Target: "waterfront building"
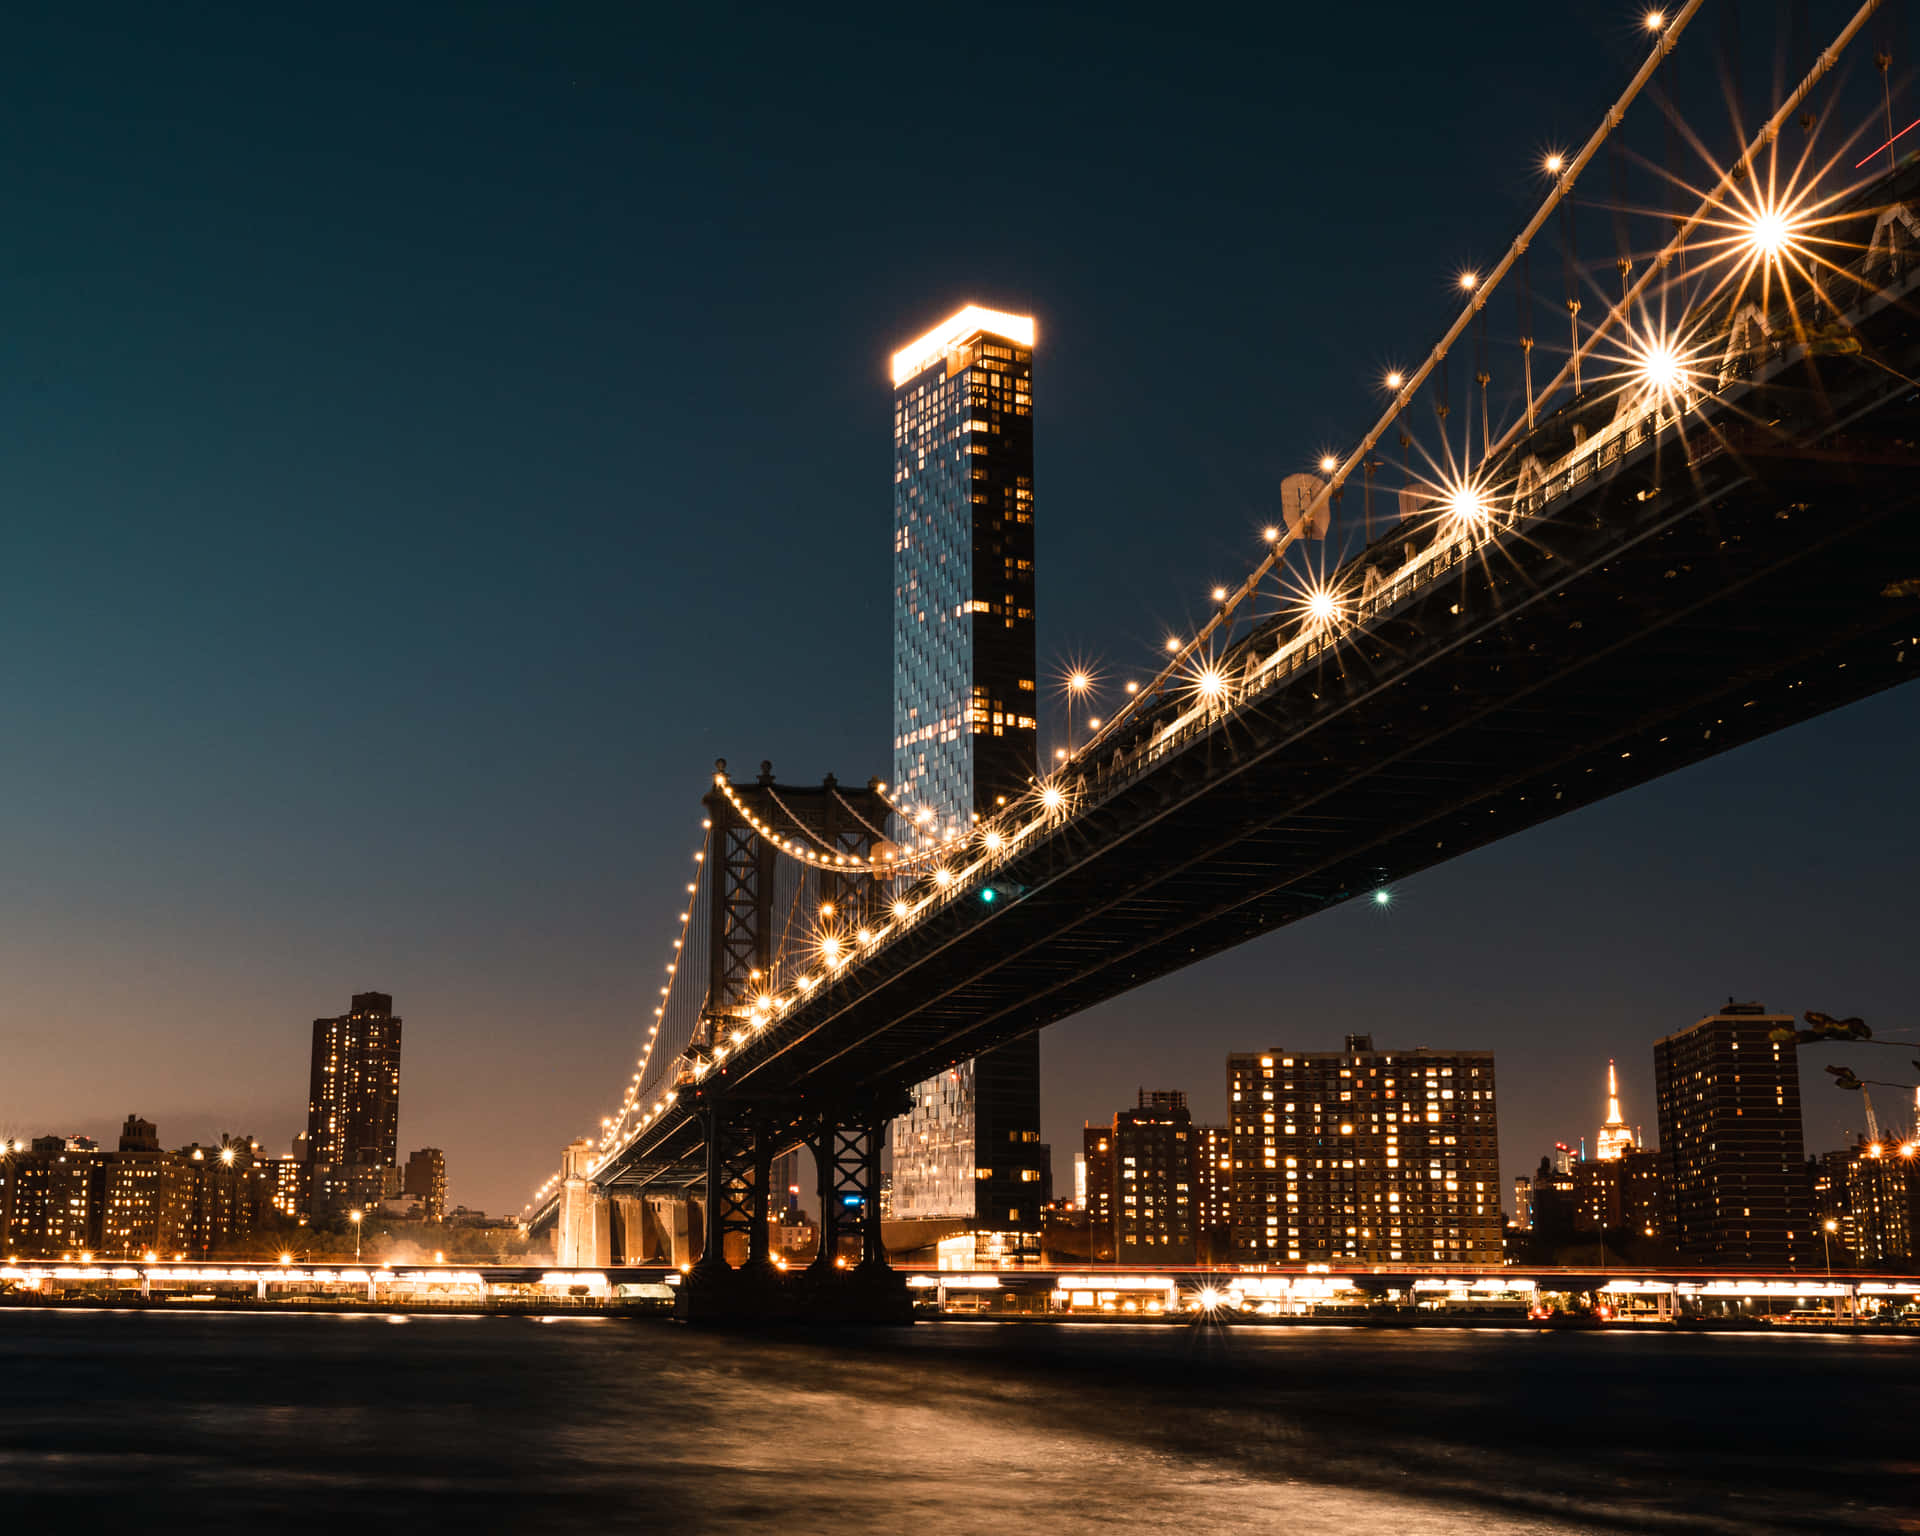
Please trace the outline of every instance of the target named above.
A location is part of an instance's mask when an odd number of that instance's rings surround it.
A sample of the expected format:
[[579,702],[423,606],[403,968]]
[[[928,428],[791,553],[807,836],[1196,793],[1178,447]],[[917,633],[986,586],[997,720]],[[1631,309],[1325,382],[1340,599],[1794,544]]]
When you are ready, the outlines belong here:
[[189,1169],[178,1158],[154,1146],[129,1148],[123,1135],[120,1152],[102,1158],[99,1232],[96,1250],[105,1255],[135,1257],[150,1254],[169,1257],[185,1251],[194,1202],[193,1178]]
[[1860,1268],[1909,1268],[1920,1253],[1920,1168],[1920,1147],[1912,1140],[1894,1136],[1872,1139],[1863,1134],[1853,1146],[1829,1152],[1807,1165],[1813,1193],[1813,1216],[1826,1235],[1823,1258],[1840,1249],[1844,1263]]
[[393,1014],[390,995],[373,992],[354,995],[347,1015],[313,1021],[307,1142],[310,1209],[315,1216],[339,1216],[352,1207],[367,1208],[387,1195],[385,1170],[396,1167],[402,1020]]
[[1226,1262],[1231,1254],[1233,1164],[1230,1126],[1194,1126],[1195,1258],[1202,1262]]
[[1114,1257],[1115,1208],[1116,1204],[1115,1165],[1111,1127],[1095,1127],[1088,1125],[1084,1131],[1084,1148],[1081,1160],[1085,1171],[1085,1208],[1087,1212],[1091,1258],[1095,1261],[1111,1261]]
[[1533,1179],[1527,1176],[1515,1176],[1513,1188],[1514,1208],[1508,1219],[1508,1228],[1518,1231],[1530,1231],[1533,1224]]
[[1492,1052],[1375,1051],[1370,1035],[1349,1035],[1341,1052],[1272,1051],[1228,1057],[1233,1173],[1233,1242],[1238,1257],[1253,1262],[1416,1263],[1480,1267],[1502,1263],[1494,1063]]
[[1195,1261],[1194,1135],[1184,1091],[1140,1089],[1135,1108],[1115,1113],[1111,1131],[1114,1188],[1113,1209],[1113,1250],[1119,1263],[1177,1264]]
[[410,1153],[402,1176],[401,1193],[412,1198],[420,1220],[431,1223],[444,1222],[446,1207],[446,1166],[444,1152],[437,1148],[424,1148]]
[[1658,1237],[1666,1228],[1665,1177],[1659,1153],[1631,1146],[1608,1160],[1585,1160],[1573,1165],[1573,1227],[1584,1232],[1622,1232],[1635,1237]]
[[1860,1267],[1910,1269],[1916,1254],[1916,1219],[1920,1217],[1920,1182],[1915,1179],[1915,1157],[1910,1144],[1904,1156],[1898,1146],[1875,1140],[1861,1146],[1847,1168],[1847,1204],[1852,1216],[1855,1263]]
[[1671,1232],[1683,1260],[1720,1267],[1777,1270],[1819,1261],[1804,1160],[1794,1017],[1768,1014],[1760,1004],[1730,1001],[1721,1010],[1654,1044],[1659,1122]]
[[437,1148],[423,1148],[410,1153],[401,1178],[401,1194],[410,1197],[420,1220],[431,1223],[442,1223],[445,1217],[447,1176],[444,1151]]
[[[894,748],[891,793],[899,813],[896,832],[902,844],[944,837],[1028,793],[1037,765],[1032,399],[1033,319],[967,306],[893,355]],[[918,1084],[909,1110],[892,1128],[893,1216],[901,1220],[965,1220],[977,1237],[980,1263],[1038,1258],[1041,1204],[1038,1038],[1030,1036]]]
[[2,1163],[9,1181],[3,1204],[4,1225],[0,1227],[0,1252],[6,1256],[61,1257],[92,1251],[98,1241],[103,1180],[99,1147],[88,1137],[41,1136],[24,1148],[15,1143]]
[[1841,1251],[1843,1263],[1849,1263],[1858,1246],[1847,1197],[1846,1172],[1854,1154],[1852,1148],[1833,1150],[1808,1160],[1807,1173],[1811,1194],[1811,1210],[1817,1230],[1823,1234],[1823,1261],[1830,1263],[1836,1249]]

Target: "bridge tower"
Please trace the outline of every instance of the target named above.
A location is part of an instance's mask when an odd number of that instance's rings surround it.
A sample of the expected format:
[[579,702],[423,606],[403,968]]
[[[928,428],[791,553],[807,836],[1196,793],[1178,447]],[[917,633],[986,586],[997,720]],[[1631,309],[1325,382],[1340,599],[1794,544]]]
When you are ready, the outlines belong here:
[[[804,1092],[770,1097],[733,1087],[724,1057],[717,1052],[747,1020],[782,952],[860,930],[887,895],[885,880],[828,862],[836,856],[863,867],[884,841],[889,807],[876,782],[855,790],[828,776],[817,786],[779,786],[767,762],[752,783],[727,781],[722,758],[704,804],[713,829],[713,863],[708,884],[709,990],[691,1052],[713,1064],[701,1081],[679,1083],[682,1102],[696,1111],[704,1138],[705,1241],[678,1303],[683,1317],[718,1319],[804,1313],[810,1317],[908,1315],[905,1291],[886,1264],[879,1214],[880,1154],[889,1121],[907,1106],[856,1094],[829,1104],[811,1102]],[[814,1154],[822,1208],[820,1251],[806,1275],[783,1287],[771,1258],[772,1161],[801,1143]],[[820,861],[809,866],[781,856],[774,842],[800,841]],[[843,1252],[843,1241],[857,1237],[857,1257]]]
[[555,1261],[560,1267],[601,1268],[611,1263],[611,1231],[609,1202],[604,1191],[589,1178],[595,1155],[594,1142],[583,1137],[569,1144],[562,1155],[562,1187],[555,1234]]

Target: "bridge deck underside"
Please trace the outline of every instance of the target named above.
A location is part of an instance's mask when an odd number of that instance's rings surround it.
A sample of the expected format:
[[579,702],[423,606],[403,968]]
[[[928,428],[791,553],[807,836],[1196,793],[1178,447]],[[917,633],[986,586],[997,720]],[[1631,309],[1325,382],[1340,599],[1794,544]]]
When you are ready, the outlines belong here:
[[[1745,413],[1791,435],[1797,420],[1837,417],[1851,434],[1848,454],[1787,452],[1784,440],[1743,432],[1737,451],[1697,426],[1684,446],[1670,437],[1627,457],[1553,512],[1496,537],[1419,595],[1120,787],[995,873],[1026,894],[994,905],[957,900],[824,987],[723,1069],[724,1091],[801,1113],[859,1090],[889,1091],[1207,956],[1509,834],[1913,677],[1920,659],[1920,396],[1835,364],[1749,398]],[[687,1182],[700,1136],[689,1119],[669,1115],[607,1170],[610,1182]],[[1912,364],[1914,327],[1904,314],[1879,339],[1889,355]]]

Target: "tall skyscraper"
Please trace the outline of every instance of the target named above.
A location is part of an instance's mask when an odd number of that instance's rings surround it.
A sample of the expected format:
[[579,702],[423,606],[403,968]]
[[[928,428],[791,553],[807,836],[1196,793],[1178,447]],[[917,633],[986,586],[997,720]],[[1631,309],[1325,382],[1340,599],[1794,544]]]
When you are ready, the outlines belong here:
[[373,992],[353,995],[349,1014],[313,1022],[307,1143],[313,1206],[315,1215],[337,1215],[350,1206],[371,1204],[386,1195],[386,1172],[396,1165],[402,1020],[392,1013],[392,996]]
[[1634,1133],[1626,1126],[1621,1112],[1615,1064],[1610,1057],[1608,1070],[1607,1116],[1596,1140],[1595,1161],[1608,1162],[1618,1160],[1635,1147]]
[[[968,306],[894,354],[894,739],[892,795],[901,812],[901,841],[944,835],[1022,796],[1035,773],[1038,711],[1034,600],[1032,319]],[[1032,1036],[923,1081],[891,1134],[895,1219],[965,1218],[978,1236],[977,1263],[1038,1256],[1040,1224],[1038,1042]]]
[[1812,1226],[1810,1185],[1804,1161],[1794,1017],[1769,1015],[1760,1004],[1730,1001],[1721,1010],[1654,1044],[1661,1148],[1666,1163],[1669,1228],[1683,1259],[1717,1266],[1780,1269],[1819,1261],[1818,1241]]
[[1233,1242],[1239,1256],[1257,1262],[1417,1263],[1482,1267],[1503,1263],[1493,1055],[1489,1052],[1375,1051],[1369,1035],[1349,1035],[1341,1053],[1272,1051],[1228,1057],[1233,1173]]
[[1037,717],[1033,512],[1032,319],[968,306],[894,355],[894,798],[927,830],[965,827],[972,817],[1024,792],[1036,769]]

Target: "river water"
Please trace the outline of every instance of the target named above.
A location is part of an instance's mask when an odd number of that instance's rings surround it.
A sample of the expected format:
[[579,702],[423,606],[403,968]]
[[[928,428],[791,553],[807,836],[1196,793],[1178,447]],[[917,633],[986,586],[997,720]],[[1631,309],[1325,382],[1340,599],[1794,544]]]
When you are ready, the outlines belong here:
[[1908,1338],[1022,1325],[943,1322],[815,1339],[708,1335],[656,1321],[356,1316],[169,1315],[0,1309],[0,1520],[12,1532],[53,1526],[155,1531],[236,1519],[294,1530],[880,1533],[1279,1532],[1292,1536],[1454,1533],[1920,1531],[1920,1340]]

